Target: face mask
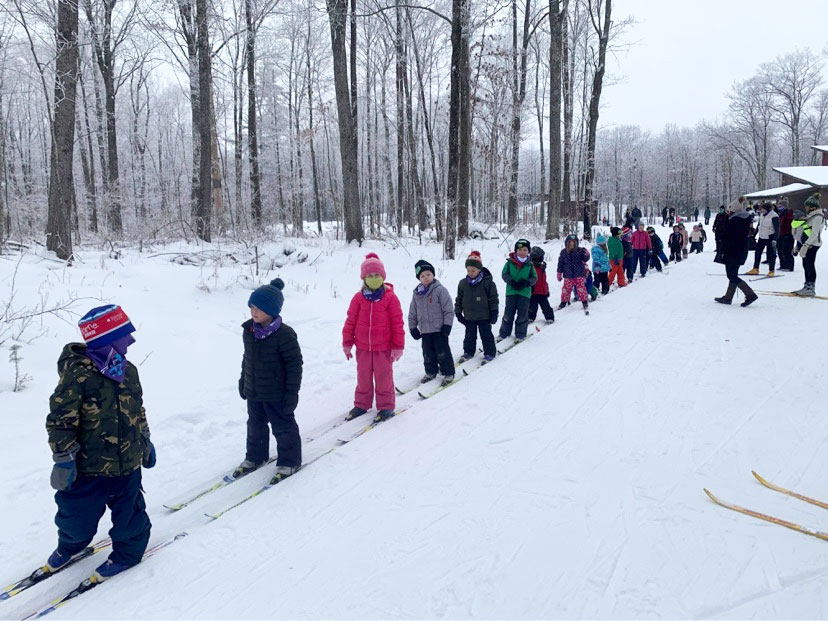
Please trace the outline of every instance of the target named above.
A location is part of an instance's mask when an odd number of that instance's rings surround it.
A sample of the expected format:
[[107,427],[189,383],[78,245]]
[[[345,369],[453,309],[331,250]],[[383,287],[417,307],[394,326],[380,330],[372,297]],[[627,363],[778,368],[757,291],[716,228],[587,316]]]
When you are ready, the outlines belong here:
[[365,284],[372,290],[376,290],[380,288],[383,284],[384,280],[381,276],[369,276],[364,279]]

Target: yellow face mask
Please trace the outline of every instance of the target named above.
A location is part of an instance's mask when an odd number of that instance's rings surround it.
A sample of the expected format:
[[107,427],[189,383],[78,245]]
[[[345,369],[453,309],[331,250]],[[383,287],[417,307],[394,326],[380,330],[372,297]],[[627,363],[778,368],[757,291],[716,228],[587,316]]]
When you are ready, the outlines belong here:
[[380,276],[369,276],[364,279],[365,284],[373,291],[377,290],[383,285],[384,279]]

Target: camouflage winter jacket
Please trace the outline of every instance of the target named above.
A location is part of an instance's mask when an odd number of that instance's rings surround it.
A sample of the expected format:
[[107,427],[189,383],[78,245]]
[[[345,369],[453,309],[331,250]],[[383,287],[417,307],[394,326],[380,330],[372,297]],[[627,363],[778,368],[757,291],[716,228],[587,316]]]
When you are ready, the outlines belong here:
[[78,474],[98,476],[125,476],[141,467],[145,440],[150,436],[142,401],[142,391],[136,366],[128,362],[123,382],[119,384],[103,375],[86,355],[86,345],[78,343],[67,344],[58,361],[59,382],[50,399],[50,411],[46,423],[50,447],[54,454],[76,452],[75,456]]

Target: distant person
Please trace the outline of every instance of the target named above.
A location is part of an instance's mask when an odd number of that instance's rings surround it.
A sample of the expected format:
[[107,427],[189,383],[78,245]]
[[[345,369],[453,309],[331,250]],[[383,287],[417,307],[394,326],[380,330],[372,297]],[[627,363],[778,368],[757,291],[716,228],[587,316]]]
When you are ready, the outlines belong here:
[[714,223],[712,228],[716,245],[716,253],[719,254],[721,249],[721,240],[723,237],[726,224],[728,217],[725,206],[721,205],[715,218]]
[[663,227],[667,226],[668,215],[668,211],[667,207],[664,207],[661,211],[662,221],[661,226]]
[[792,228],[793,216],[793,212],[788,206],[787,202],[781,202],[778,204],[779,226],[779,236],[777,242],[777,250],[779,261],[780,271],[790,272],[794,271],[794,258],[793,253],[794,241]]
[[668,239],[668,245],[670,249],[670,255],[669,260],[677,263],[682,261],[682,252],[683,237],[681,231],[680,226],[677,224],[673,226],[673,232]]
[[566,237],[564,246],[559,256],[557,268],[557,278],[559,282],[563,280],[563,285],[561,295],[561,302],[558,308],[560,310],[567,306],[571,297],[574,288],[586,314],[588,314],[588,293],[586,286],[587,263],[590,257],[589,250],[578,245],[577,235],[571,234]]
[[702,252],[701,248],[702,246],[702,237],[701,232],[698,225],[694,225],[691,233],[690,234],[690,253],[696,253],[698,254]]
[[723,231],[721,251],[728,279],[728,289],[723,297],[714,298],[717,303],[730,305],[737,288],[741,290],[746,297],[740,306],[745,307],[756,301],[758,297],[746,282],[739,277],[739,270],[746,260],[748,255],[747,243],[748,237],[749,216],[746,211],[743,201],[733,201],[728,207],[729,217]]
[[705,221],[704,224],[709,226],[709,222],[712,214],[711,209],[707,206],[704,211],[704,217]]
[[759,267],[762,257],[763,251],[767,248],[767,254],[769,270],[768,276],[772,278],[775,274],[776,252],[776,241],[780,230],[780,226],[778,214],[773,210],[771,203],[763,203],[760,207],[761,214],[759,219],[757,232],[758,238],[756,245],[753,268],[746,273],[749,275],[755,275],[759,274]]
[[683,222],[678,223],[682,237],[682,256],[684,259],[688,258],[689,253],[688,249],[689,243],[689,234]]
[[637,266],[641,277],[645,277],[648,269],[650,256],[652,249],[652,243],[650,237],[646,232],[644,223],[639,223],[638,228],[632,235],[631,239],[634,255],[634,271]]
[[544,260],[545,254],[543,248],[536,246],[531,249],[530,254],[530,258],[537,274],[537,282],[533,285],[528,312],[528,318],[531,323],[536,320],[538,308],[540,307],[547,324],[554,323],[554,311],[549,302],[550,292],[548,284],[546,271],[547,265]]
[[617,227],[611,227],[610,231],[611,235],[607,242],[607,249],[610,265],[609,284],[611,286],[617,277],[619,287],[626,287],[626,280],[624,270],[624,249],[623,244],[620,238],[620,229]]
[[676,217],[676,209],[671,207],[669,210],[668,219],[668,226],[672,227],[675,223]]
[[361,288],[351,299],[342,333],[342,349],[347,360],[353,358],[352,349],[356,344],[357,382],[354,398],[354,407],[346,416],[346,421],[364,415],[372,406],[375,399],[378,412],[374,419],[376,423],[394,416],[396,398],[392,365],[402,357],[405,343],[404,328],[401,306],[392,284],[386,282],[386,272],[383,264],[375,253],[368,253],[360,267]]
[[697,221],[699,218],[699,209],[697,208],[695,208],[693,214],[693,220]]
[[596,235],[596,244],[593,245],[591,254],[593,262],[592,273],[593,271],[595,285],[601,287],[601,294],[606,295],[610,289],[609,274],[611,269],[606,235],[600,234]]
[[420,382],[427,383],[434,379],[439,371],[442,375],[441,386],[446,386],[455,380],[454,361],[449,343],[449,338],[454,318],[452,299],[448,291],[435,277],[435,270],[432,264],[424,260],[418,260],[414,267],[415,275],[419,281],[413,292],[408,314],[408,328],[413,339],[422,341],[423,360],[425,373]]
[[808,214],[801,228],[800,239],[804,239],[798,250],[798,254],[802,259],[803,268],[805,273],[805,284],[802,289],[795,291],[797,295],[809,297],[815,296],[815,283],[817,275],[815,265],[816,255],[821,246],[821,233],[825,222],[824,213],[820,204],[820,194],[817,192],[807,199],[805,203]]
[[641,219],[643,215],[639,207],[635,206],[632,210],[631,215],[634,225],[634,230],[638,229]]
[[707,234],[702,224],[700,222],[697,226],[699,227],[699,231],[701,235],[701,237],[700,248],[703,253],[704,248],[704,244],[706,243],[708,239]]
[[648,227],[647,232],[650,238],[652,246],[652,251],[650,255],[650,260],[651,266],[655,268],[658,272],[662,273],[662,261],[667,264],[668,260],[664,253],[664,245],[662,241],[655,231],[654,227]]

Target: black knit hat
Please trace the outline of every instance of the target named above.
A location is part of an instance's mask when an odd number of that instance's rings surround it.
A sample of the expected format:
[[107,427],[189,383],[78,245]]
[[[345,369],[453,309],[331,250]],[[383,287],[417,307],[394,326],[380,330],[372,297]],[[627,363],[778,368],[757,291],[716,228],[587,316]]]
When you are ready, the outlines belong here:
[[529,241],[526,239],[522,238],[518,240],[517,240],[515,244],[514,245],[514,250],[516,253],[519,248],[524,247],[528,249],[526,250],[531,250],[531,245]]
[[545,251],[540,246],[531,247],[530,256],[533,261],[543,261],[545,255]]
[[432,275],[436,275],[433,265],[428,262],[424,260],[420,260],[415,263],[415,274],[418,279],[423,271],[431,271]]

